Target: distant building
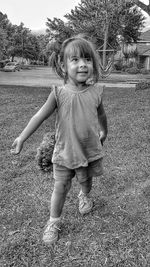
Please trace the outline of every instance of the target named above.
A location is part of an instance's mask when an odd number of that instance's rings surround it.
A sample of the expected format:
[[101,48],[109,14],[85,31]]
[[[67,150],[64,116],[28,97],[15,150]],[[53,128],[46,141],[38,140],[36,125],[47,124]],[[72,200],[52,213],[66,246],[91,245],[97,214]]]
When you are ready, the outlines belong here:
[[139,64],[144,68],[147,70],[150,70],[150,30],[147,31],[142,33],[140,37],[140,39],[137,43],[138,60]]
[[120,48],[121,48],[115,55],[115,60],[116,62],[121,60],[123,64],[130,64],[131,62],[136,66],[137,64],[142,68],[149,71],[150,69],[150,30],[146,30],[148,31],[141,33],[140,39],[136,42],[138,43],[132,43],[128,44],[123,42],[123,40],[121,40],[120,44]]

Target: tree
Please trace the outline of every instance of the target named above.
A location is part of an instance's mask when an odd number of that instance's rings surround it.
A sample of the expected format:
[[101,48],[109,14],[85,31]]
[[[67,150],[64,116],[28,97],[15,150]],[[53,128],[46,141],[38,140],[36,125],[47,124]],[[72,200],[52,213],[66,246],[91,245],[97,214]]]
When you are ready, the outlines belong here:
[[37,37],[39,48],[38,60],[42,61],[43,63],[44,64],[48,62],[48,56],[47,45],[49,41],[49,40],[47,35],[43,35],[44,34],[37,36]]
[[68,23],[66,23],[62,20],[58,18],[55,18],[52,20],[48,18],[47,20],[48,20],[46,24],[48,28],[47,28],[46,32],[49,39],[49,45],[48,47],[49,51],[55,51],[57,53],[60,49],[60,47],[63,41],[68,38],[72,36],[70,35],[73,35],[73,31],[72,26]]
[[120,33],[127,42],[136,41],[140,35],[140,31],[142,27],[144,18],[142,14],[134,5],[131,0],[126,2],[122,0],[81,0],[81,4],[80,4],[73,10],[71,10],[71,14],[64,15],[72,26],[75,33],[86,33],[90,36],[96,40],[97,45],[100,46],[103,44],[104,36],[107,31],[107,37],[108,41],[114,48],[118,45],[116,36]]
[[12,24],[9,21],[6,14],[3,14],[1,11],[0,14],[0,58],[2,58],[2,59],[6,57],[7,57],[7,49],[9,46],[9,38],[11,35]]
[[36,36],[31,33],[31,32],[32,31],[25,27],[23,23],[22,23],[18,26],[14,25],[13,30],[13,36],[10,40],[10,44],[8,51],[9,56],[12,57],[12,61],[16,55],[16,57],[21,57],[27,59],[34,60],[38,60],[38,56],[40,52],[40,48],[38,40]]
[[132,1],[114,0],[81,0],[81,4],[80,4],[73,10],[71,10],[71,14],[65,15],[73,29],[76,34],[81,33],[86,33],[89,37],[90,35],[92,40],[95,40],[95,43],[101,55],[102,61],[100,63],[103,74],[107,75],[112,65],[112,55],[113,49],[116,50],[118,46],[118,41],[117,36],[121,35],[125,42],[131,43],[137,41],[140,35],[140,31],[143,25],[144,17]]
[[4,29],[0,28],[0,58],[3,58],[4,53],[6,44],[7,44],[6,35],[7,37],[6,31],[5,33]]
[[9,55],[12,57],[12,61],[15,56],[22,57],[22,59],[25,55],[25,45],[27,42],[27,37],[30,32],[29,29],[25,28],[23,23],[19,23],[21,24],[18,26],[14,26],[14,31],[13,38],[11,40],[11,46],[9,50]]
[[[39,60],[42,55],[43,55],[44,51],[44,48],[46,51],[46,45],[48,41],[48,39],[46,42],[45,36],[41,36],[41,38],[37,37],[36,35],[32,34],[30,29],[26,28],[22,22],[18,27],[17,25],[13,25],[8,19],[7,15],[0,12],[0,59],[10,58],[11,57],[13,62],[15,56],[24,58],[32,60]],[[45,52],[45,56],[44,60],[45,62],[47,56]]]
[[[94,41],[96,46],[100,53],[101,50],[103,55],[101,67],[105,68],[107,64],[106,59],[107,57],[110,62],[110,54],[112,53],[112,49],[116,50],[118,46],[118,36],[121,35],[125,42],[131,43],[137,41],[144,23],[144,17],[139,9],[137,8],[132,0],[128,1],[120,0],[81,0],[81,3],[76,6],[74,10],[72,9],[70,13],[64,16],[67,20],[66,24],[62,20],[55,18],[52,22],[49,18],[47,23],[48,29],[47,31],[49,35],[51,41],[49,46],[50,50],[59,53],[61,42],[62,44],[63,40],[73,35],[82,33],[90,37]],[[109,63],[109,68],[111,65]]]

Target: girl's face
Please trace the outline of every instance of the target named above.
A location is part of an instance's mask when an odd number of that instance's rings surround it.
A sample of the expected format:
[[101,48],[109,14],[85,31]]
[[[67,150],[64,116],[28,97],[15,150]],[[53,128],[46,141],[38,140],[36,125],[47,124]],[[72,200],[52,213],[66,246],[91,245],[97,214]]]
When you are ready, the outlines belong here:
[[67,56],[66,65],[66,70],[68,77],[68,82],[69,82],[74,85],[78,86],[81,85],[85,85],[88,79],[92,77],[93,73],[93,62],[91,58],[81,57],[82,56],[72,54],[68,58]]

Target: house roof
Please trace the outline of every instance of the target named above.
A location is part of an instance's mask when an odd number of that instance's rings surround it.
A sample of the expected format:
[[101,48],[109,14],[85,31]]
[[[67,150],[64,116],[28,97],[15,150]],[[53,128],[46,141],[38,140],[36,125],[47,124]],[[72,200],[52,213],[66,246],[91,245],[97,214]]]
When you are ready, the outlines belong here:
[[146,45],[147,44],[137,44],[137,48],[139,55],[150,56],[150,44]]
[[143,56],[147,56],[150,57],[150,50],[146,51],[144,54],[143,52]]
[[148,31],[142,33],[140,37],[140,39],[137,43],[137,48],[139,55],[148,56],[150,56],[150,30],[146,30]]
[[139,43],[141,41],[145,41],[150,42],[150,30],[146,30],[148,31],[142,33],[140,36],[140,38]]

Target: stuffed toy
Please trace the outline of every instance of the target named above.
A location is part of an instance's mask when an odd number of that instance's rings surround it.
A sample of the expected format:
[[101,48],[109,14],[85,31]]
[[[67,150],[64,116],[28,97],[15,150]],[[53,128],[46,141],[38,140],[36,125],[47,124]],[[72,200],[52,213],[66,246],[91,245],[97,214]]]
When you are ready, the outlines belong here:
[[40,169],[45,172],[52,172],[53,166],[52,162],[52,158],[55,142],[55,132],[49,132],[45,134],[41,143],[39,147],[37,148],[37,152],[36,157],[37,163]]

